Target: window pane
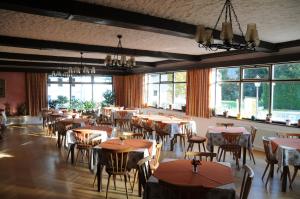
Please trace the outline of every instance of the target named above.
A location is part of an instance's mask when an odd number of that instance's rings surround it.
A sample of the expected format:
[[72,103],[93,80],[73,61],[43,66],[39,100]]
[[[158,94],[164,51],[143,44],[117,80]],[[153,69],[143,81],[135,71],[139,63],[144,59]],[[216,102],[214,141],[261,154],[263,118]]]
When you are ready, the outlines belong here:
[[243,91],[242,92],[242,100],[241,113],[243,118],[250,118],[253,116],[258,119],[265,119],[267,114],[269,113],[268,109],[269,105],[269,94],[270,88],[269,83],[263,82],[253,82],[249,83],[243,83],[242,86]]
[[174,85],[175,89],[174,102],[173,108],[176,109],[177,109],[181,110],[183,105],[184,107],[186,104],[186,83],[177,83],[175,84]]
[[100,103],[104,100],[103,95],[103,93],[107,91],[108,90],[112,91],[112,85],[110,84],[94,84],[93,87],[93,100],[94,102],[98,102]]
[[159,84],[149,84],[148,89],[148,105],[156,107],[157,105],[158,107],[159,97]]
[[72,77],[72,82],[86,82],[90,83],[91,81],[91,76],[74,76],[76,77]]
[[159,74],[149,74],[148,78],[149,76],[149,83],[155,83],[159,82]]
[[101,83],[111,83],[112,81],[112,77],[110,76],[94,76],[94,82]]
[[272,120],[277,121],[284,121],[288,119],[290,119],[292,123],[296,123],[299,118],[300,120],[300,82],[277,82],[273,84],[273,99],[272,116]]
[[288,64],[284,64],[274,65],[274,72],[273,70],[274,75],[274,79],[300,79],[300,63],[286,63]]
[[268,79],[269,75],[269,68],[267,67],[258,67],[256,68],[244,68],[243,71],[243,78],[246,79]]
[[169,108],[169,105],[173,104],[172,97],[173,99],[173,84],[160,84],[160,107],[167,108]]
[[239,80],[240,78],[240,69],[238,68],[220,68],[222,69],[217,69],[217,80]]
[[174,73],[175,77],[175,80],[173,81],[178,82],[186,82],[186,72],[176,72]]
[[239,84],[237,83],[224,83],[220,84],[217,84],[216,87],[216,113],[219,114],[223,114],[224,111],[228,111],[228,114],[231,116],[237,116],[239,107]]
[[173,81],[173,73],[169,73],[165,74],[161,74],[161,82],[169,81]]
[[[67,97],[68,101],[69,101],[70,88],[70,84],[57,84],[53,83],[53,84],[48,83],[48,100],[49,102],[53,100],[57,100],[58,98],[58,96],[62,96]],[[69,106],[66,104],[61,106],[66,107]]]
[[91,101],[92,99],[92,84],[73,84],[71,88],[71,98],[74,99],[80,99],[82,101]]

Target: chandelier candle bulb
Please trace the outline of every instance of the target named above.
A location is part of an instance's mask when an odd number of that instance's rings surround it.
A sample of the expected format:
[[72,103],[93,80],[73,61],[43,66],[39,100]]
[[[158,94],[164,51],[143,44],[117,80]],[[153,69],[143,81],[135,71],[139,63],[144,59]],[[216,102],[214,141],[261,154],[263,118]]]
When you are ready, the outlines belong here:
[[233,35],[232,24],[227,22],[223,22],[222,25],[222,30],[220,36],[220,37],[224,42],[225,43],[230,44],[232,43]]
[[207,38],[206,34],[207,34],[205,30],[205,27],[203,25],[199,25],[197,26],[196,41],[201,44],[205,44],[206,42],[206,38]]
[[258,35],[258,31],[257,30],[256,25],[255,23],[251,23],[247,25],[247,29],[245,37],[245,39],[248,43],[248,44],[252,45],[259,46],[260,42]]

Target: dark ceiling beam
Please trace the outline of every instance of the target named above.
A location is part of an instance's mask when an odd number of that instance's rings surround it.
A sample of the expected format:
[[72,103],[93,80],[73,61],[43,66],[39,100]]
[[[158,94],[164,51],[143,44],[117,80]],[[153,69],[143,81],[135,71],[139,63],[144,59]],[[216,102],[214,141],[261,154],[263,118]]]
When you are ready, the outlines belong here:
[[170,66],[166,66],[158,67],[153,70],[143,69],[138,69],[133,72],[136,73],[140,73],[161,72],[166,72],[172,70],[174,71],[179,70],[187,70],[195,68],[205,68],[226,67],[236,66],[249,65],[270,64],[282,63],[291,62],[299,62],[300,60],[300,53],[291,53],[293,54],[288,54],[276,55],[261,57],[254,57],[243,59],[230,60],[210,61],[205,60],[205,62],[199,61],[201,62],[193,62],[183,61],[171,67]]
[[106,53],[114,54],[119,53],[127,55],[138,56],[144,56],[160,58],[173,59],[187,60],[192,61],[201,61],[200,57],[197,55],[182,54],[157,51],[141,50],[125,48],[122,48],[122,52],[119,52],[119,49],[115,47],[104,46],[83,44],[66,42],[51,41],[34,39],[16,37],[4,36],[0,35],[0,45],[13,47],[28,48],[43,50],[62,50],[80,52]]
[[[5,59],[24,60],[31,61],[50,62],[67,62],[67,63],[71,62],[75,62],[80,63],[82,60],[83,64],[104,64],[104,59],[87,58],[73,57],[54,56],[42,55],[28,54],[12,53],[4,52],[0,52],[0,59]],[[137,61],[136,64],[139,67],[143,66],[150,67],[155,67],[154,62],[145,62]]]
[[292,41],[277,43],[276,46],[278,49],[288,48],[295,47],[299,47],[300,45],[300,40],[294,40]]
[[[152,32],[188,38],[195,38],[196,26],[194,25],[172,20],[152,16],[124,10],[99,5],[91,4],[75,1],[67,1],[65,4],[60,1],[46,0],[41,1],[37,0],[0,0],[0,8],[10,10],[45,16],[60,18],[71,20],[82,21],[91,23],[108,25],[139,30]],[[275,44],[261,40],[259,48],[258,46],[256,51],[271,52],[277,51]],[[238,42],[244,42],[243,36],[238,35],[234,35],[234,40]],[[213,36],[219,39],[220,31],[214,31]]]

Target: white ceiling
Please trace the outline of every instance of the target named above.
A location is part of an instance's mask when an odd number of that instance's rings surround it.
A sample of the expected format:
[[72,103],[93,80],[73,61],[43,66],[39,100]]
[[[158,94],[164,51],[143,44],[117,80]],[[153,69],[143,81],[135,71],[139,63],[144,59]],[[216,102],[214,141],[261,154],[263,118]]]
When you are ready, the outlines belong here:
[[[300,39],[300,0],[231,0],[242,27],[243,31],[245,32],[247,22],[248,23],[256,23],[259,31],[260,38],[266,41],[275,43]],[[196,25],[203,24],[208,27],[213,27],[224,4],[225,0],[117,0],[113,1],[109,0],[79,0],[79,1],[102,5],[136,12],[159,17],[183,22]],[[236,28],[234,33],[239,33]],[[220,23],[218,29],[222,28]]]

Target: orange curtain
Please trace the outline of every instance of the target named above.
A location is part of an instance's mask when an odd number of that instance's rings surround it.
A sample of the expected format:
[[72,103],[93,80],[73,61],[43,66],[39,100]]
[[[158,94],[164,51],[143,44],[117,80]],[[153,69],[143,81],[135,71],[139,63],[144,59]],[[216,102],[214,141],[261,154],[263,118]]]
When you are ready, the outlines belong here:
[[208,118],[210,117],[209,100],[210,75],[210,73],[211,69],[207,68],[203,69],[196,69],[188,70],[187,75],[187,104],[186,111],[187,115],[201,117]]
[[42,108],[47,107],[47,74],[43,73],[26,73],[26,90],[28,107],[28,111],[31,116],[37,116],[40,112]]
[[142,107],[143,101],[143,74],[133,74],[135,75],[118,76],[114,76],[113,79],[113,85],[116,97],[115,104],[117,106],[123,106],[131,108]]

